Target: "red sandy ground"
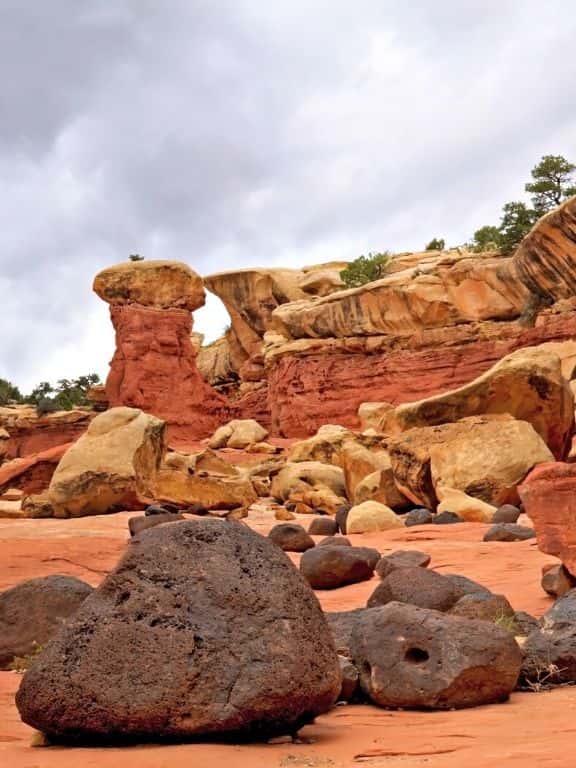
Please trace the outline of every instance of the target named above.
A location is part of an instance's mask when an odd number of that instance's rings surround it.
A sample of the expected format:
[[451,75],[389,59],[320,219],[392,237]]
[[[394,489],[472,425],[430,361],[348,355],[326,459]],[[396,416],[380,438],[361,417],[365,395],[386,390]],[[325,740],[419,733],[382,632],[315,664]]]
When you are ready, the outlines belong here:
[[[5,768],[141,768],[261,768],[339,768],[363,764],[378,767],[421,766],[428,768],[482,768],[508,766],[563,768],[573,765],[572,747],[576,732],[576,687],[538,694],[514,694],[507,704],[450,712],[391,712],[368,706],[339,706],[300,732],[307,744],[225,746],[214,744],[112,748],[31,748],[32,730],[21,723],[12,700],[21,678],[16,673],[4,672],[0,674],[0,767]],[[484,544],[481,540],[486,527],[476,524],[413,528],[351,537],[357,541],[386,551],[415,548],[430,552],[435,570],[467,575],[497,592],[505,593],[516,609],[539,615],[551,604],[538,585],[542,565],[552,560],[539,552],[534,541]],[[127,520],[131,512],[76,520],[44,520],[0,521],[0,591],[26,578],[55,573],[73,574],[95,585],[116,562],[127,538]],[[345,610],[363,605],[377,582],[369,582],[317,594],[325,610]],[[249,524],[265,533],[273,522],[263,509],[251,514]]]

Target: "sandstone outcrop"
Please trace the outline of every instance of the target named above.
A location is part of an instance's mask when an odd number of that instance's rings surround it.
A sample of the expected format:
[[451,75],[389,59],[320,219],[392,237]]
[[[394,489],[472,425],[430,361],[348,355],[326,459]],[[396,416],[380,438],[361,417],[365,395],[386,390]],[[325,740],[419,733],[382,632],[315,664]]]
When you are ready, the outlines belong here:
[[262,341],[265,333],[273,328],[272,312],[282,304],[321,295],[326,295],[344,287],[339,273],[346,263],[335,263],[307,268],[303,270],[271,268],[244,269],[214,274],[204,278],[205,287],[221,299],[231,317],[231,328],[227,335],[232,369],[245,381],[264,378],[262,350]]
[[407,335],[353,336],[341,338],[287,340],[282,338],[265,351],[267,378],[267,401],[271,411],[272,431],[286,437],[300,437],[314,433],[322,423],[338,423],[353,430],[359,427],[357,411],[360,405],[368,400],[391,403],[395,405],[412,402],[458,388],[477,378],[506,355],[516,350],[549,342],[559,342],[576,337],[576,298],[555,304],[540,314],[535,327],[525,327],[514,321],[488,321],[465,323],[461,325],[426,329]]
[[67,443],[46,450],[9,461],[0,466],[0,495],[9,488],[18,488],[26,495],[41,493],[47,489],[59,462],[67,450],[71,447],[72,443]]
[[[468,522],[491,523],[497,508],[479,498],[474,497],[454,488],[440,486],[435,489],[439,500],[437,508],[437,514],[433,522],[438,524],[449,522]],[[454,515],[456,519],[449,519],[449,515]]]
[[178,440],[191,440],[206,437],[218,426],[228,420],[229,412],[226,400],[205,382],[196,366],[196,353],[192,340],[192,311],[204,304],[204,290],[200,277],[185,265],[178,262],[142,262],[125,263],[105,270],[95,277],[94,289],[101,298],[110,304],[111,319],[116,333],[116,348],[106,383],[106,394],[111,406],[126,406],[139,408],[167,421],[169,437]]
[[302,502],[313,508],[322,508],[327,512],[334,514],[338,506],[345,502],[346,496],[344,474],[341,468],[318,462],[289,462],[272,480],[270,491],[271,496],[279,501]]
[[39,454],[75,440],[85,432],[96,413],[83,409],[76,409],[45,414],[39,414],[34,406],[11,406],[9,407],[0,407],[0,434],[0,441],[4,454],[3,458],[8,461],[16,458],[27,457],[33,454]]
[[227,424],[218,428],[208,442],[209,447],[216,449],[227,447],[229,448],[244,449],[250,445],[260,443],[266,439],[269,432],[256,421],[252,419],[246,419],[244,420],[232,420]]
[[395,514],[393,510],[383,504],[373,501],[367,501],[354,506],[349,510],[346,522],[346,534],[361,533],[365,533],[388,530],[403,527],[403,523],[400,517]]
[[529,289],[533,295],[545,301],[557,301],[561,299],[572,298],[576,293],[576,195],[539,220],[528,235],[522,241],[515,254],[514,259],[521,280]]
[[91,423],[87,431],[65,454],[59,463],[50,483],[48,496],[56,517],[72,517],[109,512],[121,507],[127,508],[141,497],[150,496],[165,449],[165,422],[136,409],[126,408],[114,408],[97,416]]
[[182,309],[192,312],[205,304],[205,295],[201,278],[184,263],[175,261],[143,260],[138,262],[124,262],[102,270],[94,279],[93,290],[103,300],[111,305],[140,305],[160,309]]
[[167,454],[160,466],[153,485],[153,497],[162,502],[170,502],[186,508],[197,503],[208,510],[230,510],[238,508],[246,508],[256,501],[257,494],[247,472],[221,459],[210,448],[198,453],[189,455],[174,451]]
[[526,348],[510,354],[477,379],[461,388],[428,399],[402,405],[385,415],[380,423],[380,431],[389,434],[397,434],[415,427],[432,426],[454,422],[466,417],[482,414],[509,414],[520,420],[530,422],[557,458],[562,458],[567,453],[574,422],[574,398],[567,382],[562,375],[560,360],[557,355],[538,348]]
[[574,523],[576,519],[576,464],[548,463],[536,467],[528,476],[519,489],[520,496],[526,512],[532,521],[540,550],[548,554],[556,556],[560,559],[572,576],[576,576],[576,527]]
[[432,483],[441,499],[439,488],[446,487],[459,490],[497,507],[506,504],[514,504],[519,501],[517,486],[537,464],[553,461],[554,456],[529,422],[514,420],[500,421],[491,421],[471,426],[470,432],[447,437],[446,443],[432,445],[430,449],[430,466]]
[[339,663],[326,621],[315,596],[284,553],[271,542],[238,523],[203,520],[160,525],[133,538],[123,558],[23,678],[16,700],[22,720],[52,738],[68,740],[159,739],[225,735],[236,738],[263,738],[294,731],[331,707],[341,688]]
[[[473,435],[480,436],[484,434],[491,439],[502,430],[506,430],[506,425],[517,423],[509,415],[474,416],[452,423],[428,427],[419,427],[410,429],[389,441],[389,450],[395,482],[400,490],[415,503],[432,509],[436,507],[438,500],[437,492],[433,482],[431,466],[433,450],[447,446],[453,441],[470,439]],[[465,484],[463,490],[478,492],[479,497],[491,498],[492,486],[484,480],[484,466],[476,465],[478,490],[473,483]],[[454,461],[458,461],[455,454]]]

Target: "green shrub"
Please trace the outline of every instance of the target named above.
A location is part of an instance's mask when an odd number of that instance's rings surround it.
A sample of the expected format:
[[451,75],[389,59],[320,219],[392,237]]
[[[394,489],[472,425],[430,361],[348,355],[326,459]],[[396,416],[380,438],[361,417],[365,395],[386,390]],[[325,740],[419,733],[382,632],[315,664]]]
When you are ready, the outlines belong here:
[[340,276],[347,288],[358,287],[377,280],[384,276],[390,263],[392,257],[389,252],[384,252],[374,253],[370,252],[367,257],[363,255],[351,262],[345,269],[340,272]]
[[445,248],[445,238],[433,238],[425,247],[425,251],[443,251]]

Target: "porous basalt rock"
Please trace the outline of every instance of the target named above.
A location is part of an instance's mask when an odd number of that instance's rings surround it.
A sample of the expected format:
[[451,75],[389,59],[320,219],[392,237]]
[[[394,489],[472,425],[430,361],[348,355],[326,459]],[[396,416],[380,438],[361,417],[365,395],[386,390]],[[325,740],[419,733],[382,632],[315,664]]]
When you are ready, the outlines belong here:
[[263,737],[294,731],[331,706],[341,688],[339,664],[334,645],[317,599],[287,558],[272,542],[235,522],[200,520],[158,526],[133,538],[123,558],[24,677],[15,699],[22,719],[54,740],[105,741],[122,738],[143,739],[180,739],[200,736]]

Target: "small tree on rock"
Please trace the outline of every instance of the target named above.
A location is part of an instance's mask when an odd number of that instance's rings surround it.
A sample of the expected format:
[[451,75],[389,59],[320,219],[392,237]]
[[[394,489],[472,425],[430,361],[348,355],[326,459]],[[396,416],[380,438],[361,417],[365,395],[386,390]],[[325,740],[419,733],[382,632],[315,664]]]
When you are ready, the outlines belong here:
[[391,260],[391,254],[388,252],[374,253],[370,252],[367,257],[363,255],[351,262],[345,269],[340,272],[340,276],[347,288],[358,287],[377,280],[384,276]]
[[534,209],[540,216],[557,206],[576,193],[576,184],[574,178],[575,165],[566,160],[563,156],[555,155],[545,155],[537,165],[532,169],[531,173],[533,180],[525,185],[525,190],[532,195],[532,202]]
[[473,250],[476,252],[480,252],[494,250],[498,250],[501,246],[501,234],[498,227],[490,225],[486,225],[477,230],[474,234],[471,245]]
[[504,205],[500,228],[500,242],[501,248],[504,254],[512,253],[519,244],[523,238],[530,230],[539,217],[538,213],[534,210],[527,207],[523,202],[515,201]]
[[425,247],[425,251],[443,251],[445,248],[445,238],[433,238]]

